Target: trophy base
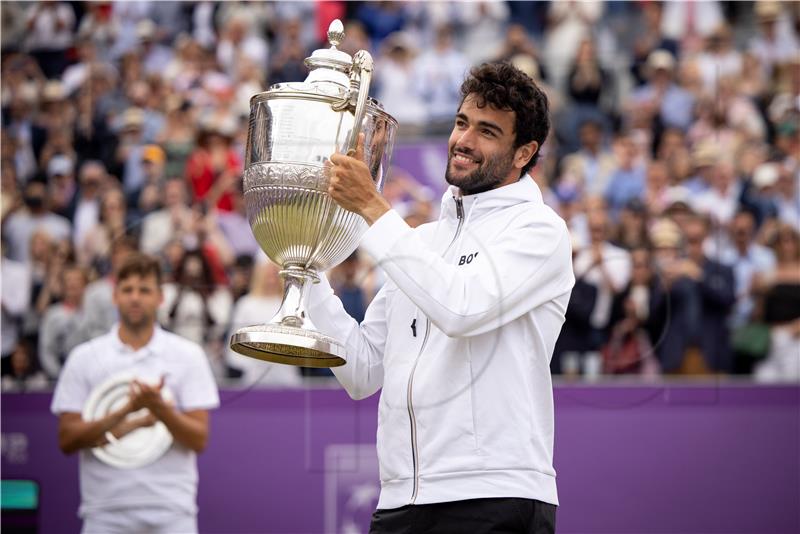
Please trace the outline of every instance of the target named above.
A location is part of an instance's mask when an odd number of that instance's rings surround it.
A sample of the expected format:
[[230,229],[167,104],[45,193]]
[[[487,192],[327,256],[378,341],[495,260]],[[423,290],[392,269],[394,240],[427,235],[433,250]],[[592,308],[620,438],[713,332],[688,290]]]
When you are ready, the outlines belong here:
[[233,350],[241,354],[264,361],[305,367],[322,368],[338,367],[345,364],[345,347],[338,341],[317,331],[271,323],[263,325],[245,327],[236,331],[231,338],[230,345]]

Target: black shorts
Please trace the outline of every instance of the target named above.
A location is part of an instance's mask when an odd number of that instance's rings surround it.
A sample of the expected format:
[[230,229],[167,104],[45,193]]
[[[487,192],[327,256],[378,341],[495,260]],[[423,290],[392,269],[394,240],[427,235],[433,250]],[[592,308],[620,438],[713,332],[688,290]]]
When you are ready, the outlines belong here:
[[418,505],[409,505],[394,509],[377,509],[373,515],[369,534],[499,534],[503,533],[550,534],[555,532],[556,505],[535,500],[520,498],[486,498]]

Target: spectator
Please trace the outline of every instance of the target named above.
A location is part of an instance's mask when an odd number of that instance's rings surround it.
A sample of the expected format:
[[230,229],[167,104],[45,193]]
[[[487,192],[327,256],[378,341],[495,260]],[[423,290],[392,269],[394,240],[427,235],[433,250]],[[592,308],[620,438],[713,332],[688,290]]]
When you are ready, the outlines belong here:
[[415,92],[415,87],[418,82],[414,59],[418,52],[414,46],[413,39],[409,34],[397,32],[390,35],[385,39],[382,45],[382,56],[380,60],[381,69],[376,71],[376,76],[375,80],[379,99],[383,104],[387,112],[397,119],[403,134],[415,133],[421,130],[427,117],[427,113],[424,99]]
[[3,235],[8,246],[9,258],[18,261],[27,262],[29,258],[29,247],[32,235],[40,226],[55,240],[69,239],[71,235],[71,225],[67,219],[50,211],[47,203],[46,192],[46,186],[42,182],[32,181],[25,187],[23,197],[25,208],[14,213],[9,216],[3,227]]
[[641,162],[639,150],[636,143],[630,134],[622,134],[617,138],[614,148],[617,163],[615,168],[609,176],[609,181],[604,194],[610,211],[615,218],[620,209],[629,201],[636,198],[641,199],[644,193],[645,185],[646,168]]
[[706,50],[700,54],[697,59],[706,92],[714,95],[719,79],[730,76],[737,76],[742,71],[742,56],[733,46],[732,36],[730,28],[723,22],[708,35],[706,42]]
[[49,388],[49,383],[47,378],[37,367],[34,357],[35,353],[26,341],[20,340],[15,347],[11,355],[7,358],[9,363],[9,372],[2,375],[2,393],[8,393],[35,391],[41,391]]
[[204,347],[211,363],[218,376],[222,374],[221,361],[222,338],[228,327],[231,315],[232,299],[229,290],[225,287],[216,284],[211,265],[201,251],[193,250],[185,253],[175,275],[175,282],[165,284],[163,288],[164,296],[163,302],[159,310],[159,322],[169,330]]
[[100,213],[97,223],[88,230],[77,251],[77,255],[81,265],[94,268],[104,277],[110,270],[109,259],[115,242],[131,232],[124,197],[121,190],[115,186],[106,190],[100,198]]
[[[275,265],[264,258],[255,265],[250,282],[249,292],[238,300],[233,309],[229,333],[234,333],[238,328],[263,323],[277,313],[281,303],[283,287]],[[228,347],[226,351],[226,359],[229,366],[241,373],[240,384],[247,386],[262,386],[275,387],[298,386],[301,382],[301,375],[297,368],[290,366],[263,362],[239,354]]]
[[85,259],[80,257],[83,246],[92,229],[100,222],[103,217],[101,204],[103,195],[101,191],[107,184],[107,173],[102,163],[94,161],[88,161],[82,165],[79,173],[80,187],[72,203],[73,236],[73,240],[81,262]]
[[48,204],[51,210],[56,214],[74,221],[74,209],[73,200],[76,195],[76,184],[74,176],[74,166],[73,161],[70,157],[61,154],[57,154],[50,159],[47,165],[48,193]]
[[26,47],[35,58],[48,78],[55,78],[61,75],[67,63],[67,51],[72,44],[75,26],[75,16],[72,6],[66,2],[38,2],[30,5],[27,10],[26,17],[27,28],[25,43]]
[[254,236],[250,226],[242,188],[242,181],[237,181],[232,192],[232,211],[215,210],[208,215],[209,221],[224,238],[232,256],[247,256],[254,257],[261,252],[261,248]]
[[637,86],[645,84],[647,77],[646,63],[649,56],[654,50],[667,50],[674,58],[678,56],[679,44],[676,40],[665,36],[662,31],[662,24],[664,7],[662,3],[656,2],[649,2],[642,5],[641,22],[630,29],[636,34],[632,47],[633,56],[630,68]]
[[2,275],[0,279],[2,286],[0,297],[2,301],[2,321],[0,325],[2,329],[1,344],[1,352],[3,375],[9,371],[9,358],[22,337],[23,320],[30,306],[31,277],[29,268],[26,264],[8,259],[5,254],[7,248],[4,244],[3,249],[2,264],[0,268]]
[[182,240],[192,232],[192,222],[193,216],[186,197],[186,185],[182,179],[171,179],[165,183],[163,189],[164,207],[147,215],[143,220],[141,236],[141,250],[148,254],[157,254],[172,240]]
[[277,45],[273,60],[271,61],[268,78],[272,83],[291,82],[301,81],[306,77],[308,70],[305,66],[304,61],[309,54],[302,41],[301,26],[301,20],[293,19],[284,22],[281,26]]
[[575,276],[594,286],[598,292],[589,320],[592,331],[590,337],[592,346],[597,349],[604,343],[610,322],[613,300],[616,294],[623,290],[630,280],[630,255],[625,250],[613,245],[608,241],[610,221],[604,209],[596,209],[588,213],[588,226],[590,237],[590,244],[578,252],[574,260],[573,265]]
[[579,132],[581,147],[579,151],[569,155],[565,158],[562,167],[576,172],[581,185],[581,189],[585,194],[594,195],[603,194],[608,186],[611,175],[616,166],[616,162],[613,153],[604,146],[602,124],[596,120],[588,119],[581,124]]
[[575,58],[579,48],[584,39],[590,36],[592,24],[599,20],[604,10],[604,4],[597,2],[550,2],[548,13],[549,25],[545,40],[545,61],[550,83],[558,90],[563,92],[567,86],[567,77],[571,63]]
[[734,217],[730,226],[730,236],[731,244],[723,250],[720,261],[733,268],[735,280],[735,288],[737,301],[731,319],[734,328],[743,326],[748,322],[753,312],[754,304],[752,293],[754,276],[763,276],[775,269],[776,263],[774,252],[767,248],[755,242],[755,217],[747,211],[739,211]]
[[195,141],[197,134],[192,118],[192,108],[189,102],[176,95],[172,95],[166,102],[167,111],[165,125],[157,139],[158,146],[162,147],[166,155],[164,170],[164,175],[168,178],[184,177],[186,173],[186,163],[195,146]]
[[77,344],[76,334],[80,323],[80,315],[82,311],[84,291],[87,283],[87,277],[85,271],[79,267],[72,265],[67,265],[62,272],[63,297],[61,301],[49,307],[43,317],[39,339],[39,360],[43,370],[53,380],[57,379],[62,366],[68,354]]
[[755,368],[755,379],[771,382],[786,381],[800,382],[800,360],[797,349],[800,338],[800,235],[795,227],[783,224],[778,227],[771,240],[771,246],[777,260],[774,272],[756,275],[754,285],[758,293],[763,295],[763,319],[770,328],[770,343],[767,358]]
[[236,12],[225,22],[221,30],[216,50],[216,56],[219,64],[231,78],[235,76],[237,67],[242,61],[248,60],[263,69],[268,65],[269,55],[268,43],[254,31],[253,22],[244,12]]
[[741,187],[735,176],[735,168],[729,160],[723,160],[710,170],[710,177],[709,188],[695,197],[692,203],[693,209],[700,214],[708,216],[716,227],[724,227],[729,224],[737,210],[741,193]]
[[764,70],[764,74],[768,77],[772,75],[779,64],[788,62],[797,55],[800,44],[796,32],[789,23],[780,2],[767,0],[755,3],[755,13],[757,17],[758,28],[757,33],[751,40],[750,49],[760,61],[761,66]]
[[173,53],[171,48],[161,45],[158,38],[160,30],[152,20],[146,19],[139,22],[136,27],[136,35],[138,39],[141,50],[143,71],[149,75],[162,73],[166,67],[172,60]]
[[117,310],[113,300],[113,292],[119,270],[125,262],[133,253],[137,252],[136,241],[128,236],[121,236],[110,243],[110,249],[108,253],[110,261],[110,267],[101,273],[101,277],[87,285],[83,298],[83,308],[79,318],[79,323],[72,341],[77,345],[107,333],[117,321]]
[[651,252],[645,248],[637,248],[631,251],[631,279],[629,285],[615,297],[615,303],[613,309],[614,325],[610,333],[610,338],[603,351],[603,371],[608,374],[639,374],[652,376],[660,373],[660,366],[655,357],[655,347],[662,337],[665,326],[660,306],[664,303],[663,292],[653,271]]
[[629,105],[631,112],[640,112],[649,117],[657,118],[664,127],[675,127],[685,131],[691,124],[694,101],[693,95],[674,82],[674,76],[676,64],[673,56],[667,50],[656,50],[649,55],[647,62],[648,82],[633,93]]
[[704,243],[708,236],[708,222],[700,217],[693,217],[684,228],[686,244],[687,260],[683,267],[683,273],[697,285],[695,290],[700,299],[699,321],[696,342],[699,346],[708,369],[720,373],[731,373],[733,369],[732,355],[730,344],[730,332],[727,321],[736,299],[734,288],[734,275],[731,268],[709,258],[704,251]]
[[460,101],[459,89],[469,65],[465,56],[454,47],[452,29],[447,26],[442,26],[436,29],[436,37],[433,47],[419,56],[416,61],[415,70],[417,74],[417,93],[427,104],[428,127],[433,132],[442,133],[451,129],[452,123],[452,109],[457,108]]
[[208,207],[215,207],[220,210],[229,211],[233,209],[232,189],[241,175],[242,169],[242,163],[239,156],[233,149],[231,144],[235,128],[228,117],[219,119],[209,118],[201,127],[197,141],[197,147],[188,159],[186,169],[186,176],[192,190],[194,202],[204,202]]
[[355,251],[331,272],[330,281],[335,293],[341,300],[345,310],[350,316],[360,323],[363,319],[366,311],[366,304],[365,294],[356,277],[360,274],[361,265],[357,251]]

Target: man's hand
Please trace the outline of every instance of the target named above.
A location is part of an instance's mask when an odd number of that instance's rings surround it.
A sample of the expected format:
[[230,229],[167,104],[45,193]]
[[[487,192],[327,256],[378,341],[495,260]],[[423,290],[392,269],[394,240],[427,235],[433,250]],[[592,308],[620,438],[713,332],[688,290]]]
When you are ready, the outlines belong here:
[[164,384],[165,378],[163,375],[157,385],[151,385],[134,380],[130,383],[128,406],[129,414],[144,408],[148,409],[151,413],[157,415],[166,405],[161,393]]
[[364,150],[364,134],[359,134],[357,146],[355,153],[352,157],[344,154],[335,154],[331,156],[329,169],[330,175],[329,187],[328,191],[332,198],[343,208],[361,215],[370,226],[391,208],[389,204],[378,192],[372,179],[369,169],[365,163]]

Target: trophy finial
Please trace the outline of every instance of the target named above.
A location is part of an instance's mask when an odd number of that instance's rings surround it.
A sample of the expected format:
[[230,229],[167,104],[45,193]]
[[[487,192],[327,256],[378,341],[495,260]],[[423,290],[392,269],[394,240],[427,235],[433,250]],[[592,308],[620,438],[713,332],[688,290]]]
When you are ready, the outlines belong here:
[[338,19],[334,19],[331,23],[328,30],[327,35],[329,43],[335,48],[335,47],[339,46],[344,39],[344,28],[342,22]]

